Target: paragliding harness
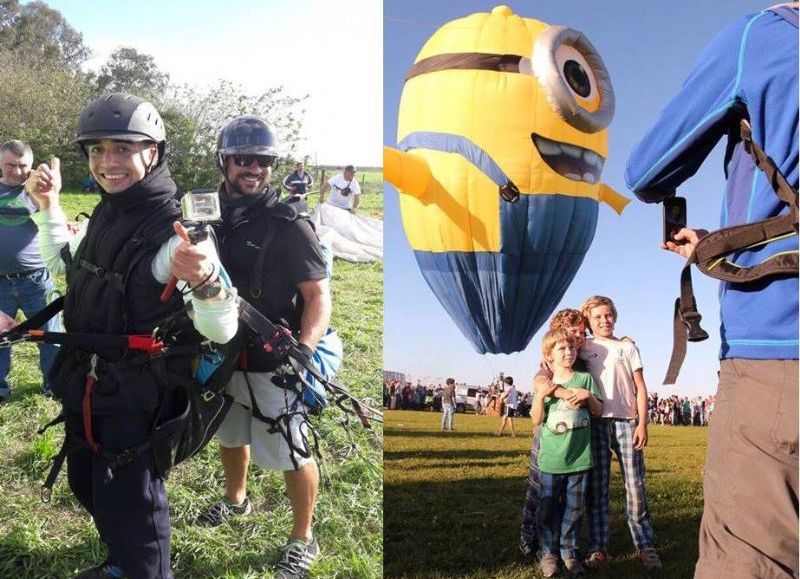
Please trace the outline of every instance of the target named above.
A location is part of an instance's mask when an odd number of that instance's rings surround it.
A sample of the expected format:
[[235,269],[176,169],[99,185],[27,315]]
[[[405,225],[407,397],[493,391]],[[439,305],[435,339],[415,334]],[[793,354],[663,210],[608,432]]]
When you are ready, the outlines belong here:
[[[313,453],[320,458],[317,434],[308,421],[308,413],[320,416],[329,403],[328,397],[344,413],[345,417],[355,413],[364,429],[371,429],[370,420],[382,421],[381,412],[358,400],[343,386],[336,381],[323,375],[310,359],[309,354],[297,341],[287,327],[274,323],[246,300],[237,297],[240,321],[252,331],[254,341],[268,353],[285,362],[272,373],[271,381],[276,386],[297,394],[302,405],[287,406],[285,412],[274,418],[265,416],[259,407],[247,374],[246,345],[239,356],[239,369],[243,371],[250,398],[252,416],[265,424],[269,434],[280,433],[290,448],[290,456],[295,468],[299,467],[295,455],[310,459],[312,448],[302,431],[300,441],[293,440],[290,424],[293,417],[301,416],[313,438]],[[262,297],[264,267],[268,250],[278,232],[278,227],[269,227],[262,241],[250,282],[249,295],[257,301]],[[271,211],[267,218],[298,218],[293,209],[292,214],[273,217]]]
[[[64,295],[26,321],[0,336],[0,347],[8,347],[16,343],[27,341],[57,344],[73,349],[73,354],[85,359],[89,366],[81,408],[84,437],[68,432],[42,488],[42,499],[47,502],[58,474],[69,450],[86,446],[93,454],[103,458],[106,464],[106,482],[110,482],[116,469],[128,464],[144,453],[152,451],[157,470],[165,479],[173,467],[203,449],[223,419],[233,400],[223,393],[234,370],[236,357],[227,353],[236,345],[221,346],[208,342],[183,344],[177,341],[176,324],[184,314],[183,310],[169,317],[150,335],[103,335],[51,332],[35,330],[63,309]],[[163,416],[164,402],[158,407],[149,440],[117,454],[111,453],[95,440],[92,428],[92,399],[95,383],[104,375],[111,375],[138,365],[147,366],[163,389],[162,402],[177,391],[175,408],[171,416]],[[167,359],[174,356],[195,356],[198,367],[192,379],[171,372],[166,365]],[[118,362],[107,361],[96,352],[126,351],[126,355]],[[50,427],[66,420],[63,413],[41,428],[37,433],[42,434]]]
[[789,184],[774,162],[753,140],[749,123],[743,119],[738,123],[739,135],[731,134],[728,151],[740,140],[757,167],[763,172],[775,193],[790,208],[788,213],[752,223],[725,228],[709,233],[698,242],[682,271],[680,281],[680,297],[676,300],[674,311],[673,349],[664,384],[674,384],[686,354],[687,342],[699,342],[708,338],[708,333],[699,326],[701,318],[694,296],[691,277],[691,267],[694,263],[702,273],[719,280],[734,283],[748,283],[775,276],[798,276],[798,255],[796,251],[776,254],[756,266],[742,267],[729,260],[727,256],[736,252],[755,248],[780,239],[798,235],[798,191]]

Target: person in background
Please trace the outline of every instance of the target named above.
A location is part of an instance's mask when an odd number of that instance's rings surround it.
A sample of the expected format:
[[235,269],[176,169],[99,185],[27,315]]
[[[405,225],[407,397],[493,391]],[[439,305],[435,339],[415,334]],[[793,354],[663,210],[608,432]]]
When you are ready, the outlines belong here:
[[[0,238],[0,311],[14,319],[20,309],[28,319],[45,308],[56,289],[53,279],[42,258],[39,246],[38,229],[31,217],[38,209],[37,202],[24,190],[24,185],[30,174],[33,162],[33,152],[28,145],[18,140],[9,140],[0,147]],[[58,346],[41,343],[38,346],[40,367],[45,395],[52,396],[47,377],[58,352]],[[0,348],[0,404],[9,398],[11,389],[7,379],[11,366],[11,348]],[[41,329],[47,331],[59,331],[60,325],[58,316],[51,318]]]
[[322,184],[320,195],[320,204],[325,203],[325,193],[331,192],[330,199],[327,201],[331,206],[350,211],[354,215],[359,205],[361,192],[359,184],[355,177],[356,171],[353,165],[347,165],[341,174],[336,175]]

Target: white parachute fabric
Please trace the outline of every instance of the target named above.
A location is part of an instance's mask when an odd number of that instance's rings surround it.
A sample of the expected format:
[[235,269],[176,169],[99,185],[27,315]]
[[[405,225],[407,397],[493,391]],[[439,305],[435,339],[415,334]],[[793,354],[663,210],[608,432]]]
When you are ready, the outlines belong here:
[[353,214],[346,210],[335,207],[327,203],[323,203],[317,207],[311,217],[321,242],[331,249],[334,256],[352,262],[368,262],[381,261],[383,257],[383,221],[362,215]]

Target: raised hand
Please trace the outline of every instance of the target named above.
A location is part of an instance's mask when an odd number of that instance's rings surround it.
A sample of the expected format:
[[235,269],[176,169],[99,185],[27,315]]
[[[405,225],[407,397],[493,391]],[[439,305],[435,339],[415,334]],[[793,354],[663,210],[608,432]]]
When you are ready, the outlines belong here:
[[206,240],[196,245],[192,244],[187,231],[181,223],[177,221],[173,224],[174,231],[183,241],[176,249],[172,259],[172,274],[178,279],[186,281],[194,288],[206,282],[215,279],[218,272],[218,260],[213,244],[210,240]]
[[60,159],[56,157],[51,157],[49,164],[42,163],[34,170],[30,174],[25,184],[25,190],[36,204],[40,210],[46,210],[59,205],[59,196],[62,184],[60,168]]

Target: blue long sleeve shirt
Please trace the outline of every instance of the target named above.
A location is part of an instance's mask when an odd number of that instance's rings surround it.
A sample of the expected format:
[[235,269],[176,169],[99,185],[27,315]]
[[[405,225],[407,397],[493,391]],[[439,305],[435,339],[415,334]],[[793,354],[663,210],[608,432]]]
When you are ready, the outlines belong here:
[[[743,17],[726,28],[708,45],[679,92],[662,112],[654,125],[629,156],[625,177],[628,187],[643,201],[654,204],[675,193],[678,186],[693,175],[717,143],[740,118],[749,118],[754,141],[772,158],[792,186],[798,188],[798,43],[797,10],[783,7]],[[741,284],[720,282],[721,358],[776,359],[798,359],[798,279],[794,277]],[[727,182],[721,220],[721,227],[753,222],[789,212],[787,206],[778,199],[762,172],[757,169],[739,142],[724,168]],[[735,253],[731,258],[737,265],[752,266],[778,253],[798,251],[798,237],[794,236],[752,250]]]

